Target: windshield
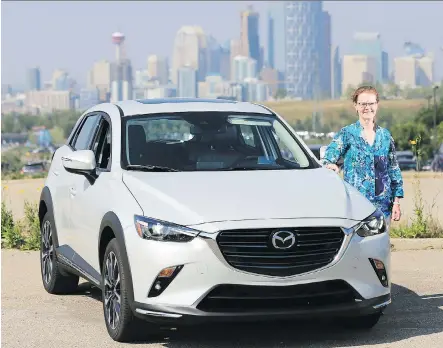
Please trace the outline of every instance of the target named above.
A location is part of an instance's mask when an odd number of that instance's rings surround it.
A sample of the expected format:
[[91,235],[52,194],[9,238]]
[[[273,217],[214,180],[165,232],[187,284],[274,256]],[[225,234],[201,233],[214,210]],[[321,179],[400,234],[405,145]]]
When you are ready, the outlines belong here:
[[187,171],[253,170],[286,169],[300,169],[315,168],[319,166],[308,154],[280,121],[272,115],[217,112],[185,112],[181,113],[125,117],[123,124],[122,151],[123,164],[125,169],[134,170]]

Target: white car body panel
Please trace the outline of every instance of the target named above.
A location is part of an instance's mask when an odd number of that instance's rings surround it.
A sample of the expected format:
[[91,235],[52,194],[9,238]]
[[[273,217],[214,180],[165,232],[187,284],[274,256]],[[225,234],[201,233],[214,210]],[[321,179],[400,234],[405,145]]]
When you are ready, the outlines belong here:
[[202,172],[157,173],[135,172],[124,173],[123,180],[140,204],[146,216],[187,226],[216,221],[229,221],[303,218],[338,218],[362,221],[374,212],[374,206],[356,190],[347,185],[333,172],[322,168],[303,170],[281,170]]

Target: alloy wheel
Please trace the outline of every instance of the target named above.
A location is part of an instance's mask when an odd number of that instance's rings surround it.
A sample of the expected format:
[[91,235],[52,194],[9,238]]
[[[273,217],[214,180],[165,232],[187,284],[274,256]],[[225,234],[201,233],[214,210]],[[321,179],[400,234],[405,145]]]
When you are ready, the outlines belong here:
[[109,325],[114,331],[117,328],[120,321],[121,303],[121,298],[120,275],[118,263],[115,253],[112,250],[108,255],[106,259],[104,277],[104,302],[106,314],[106,318]]
[[54,257],[54,248],[52,240],[52,229],[50,221],[46,220],[43,225],[42,238],[42,251],[41,255],[42,261],[42,268],[43,278],[46,284],[50,283],[52,276]]

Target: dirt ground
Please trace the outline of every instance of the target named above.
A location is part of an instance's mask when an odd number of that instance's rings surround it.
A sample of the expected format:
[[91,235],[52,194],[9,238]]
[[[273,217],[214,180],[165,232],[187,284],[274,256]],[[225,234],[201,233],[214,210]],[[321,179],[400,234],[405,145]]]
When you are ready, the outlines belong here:
[[[11,210],[16,218],[22,218],[24,215],[24,204],[25,200],[36,203],[38,202],[40,196],[41,190],[44,185],[44,179],[30,179],[26,180],[20,180],[2,181],[2,199]],[[443,224],[443,173],[422,172],[419,176],[423,202],[426,212],[431,214]],[[406,223],[414,214],[414,200],[416,192],[416,186],[413,172],[403,172],[405,196],[401,203],[403,215],[401,222]]]

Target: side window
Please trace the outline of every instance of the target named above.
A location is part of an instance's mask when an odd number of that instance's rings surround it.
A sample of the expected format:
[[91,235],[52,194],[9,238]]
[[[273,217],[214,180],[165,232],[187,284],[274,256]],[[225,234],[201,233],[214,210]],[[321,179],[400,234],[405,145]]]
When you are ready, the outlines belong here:
[[99,119],[99,115],[92,115],[87,117],[80,130],[73,142],[72,145],[75,150],[84,150],[88,149],[90,143],[91,137],[92,137],[97,126],[97,123]]
[[248,125],[240,125],[241,134],[246,144],[252,147],[253,147],[257,146],[255,144],[254,135],[252,129],[252,127]]
[[278,145],[282,158],[289,161],[296,162],[292,152],[286,145],[278,136],[275,132],[275,130],[272,130],[272,133]]
[[110,169],[111,159],[111,128],[109,123],[106,119],[102,119],[99,131],[96,136],[93,143],[92,150],[95,154],[96,164],[97,162],[97,168],[107,170],[105,169]]

